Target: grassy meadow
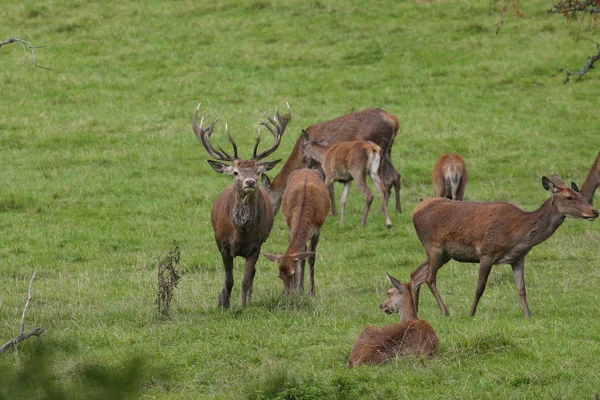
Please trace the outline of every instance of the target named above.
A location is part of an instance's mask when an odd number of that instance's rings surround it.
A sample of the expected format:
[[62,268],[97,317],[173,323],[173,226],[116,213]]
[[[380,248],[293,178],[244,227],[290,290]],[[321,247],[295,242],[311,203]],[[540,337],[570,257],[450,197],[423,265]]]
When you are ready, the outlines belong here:
[[[408,357],[383,366],[346,369],[345,364],[354,339],[367,324],[382,326],[399,320],[377,310],[389,287],[385,271],[404,281],[425,256],[409,217],[416,203],[432,194],[431,170],[441,153],[462,153],[469,171],[466,200],[513,202],[526,210],[536,210],[549,195],[541,186],[541,177],[557,173],[566,181],[581,184],[599,149],[598,114],[599,74],[592,70],[582,81],[563,84],[556,68],[580,69],[595,47],[590,41],[574,41],[575,35],[592,39],[599,34],[588,20],[571,23],[547,13],[552,1],[522,1],[522,18],[507,14],[500,34],[495,35],[499,13],[488,1],[454,0],[438,4],[408,1],[274,0],[156,1],[6,1],[0,8],[0,40],[15,36],[35,44],[37,63],[53,70],[36,68],[16,42],[1,48],[0,58],[0,346],[18,334],[29,281],[34,270],[33,299],[26,316],[25,330],[46,326],[47,332],[0,356],[0,399],[49,398],[62,391],[69,398],[220,399],[546,398],[559,399],[591,398],[600,388],[600,268],[600,222],[567,219],[553,237],[531,250],[524,270],[532,319],[523,318],[510,266],[495,266],[475,317],[468,317],[479,266],[451,261],[438,273],[438,287],[452,315],[444,318],[426,286],[421,292],[420,315],[436,329],[440,340],[440,355],[432,361]],[[353,184],[343,227],[331,216],[322,229],[316,268],[316,297],[283,298],[275,264],[259,259],[252,302],[242,311],[239,296],[244,260],[237,258],[231,310],[223,312],[217,307],[224,271],[209,222],[212,203],[232,178],[216,174],[205,160],[209,157],[191,130],[191,117],[200,100],[202,113],[220,117],[212,141],[226,149],[225,122],[236,140],[242,157],[250,157],[262,108],[270,114],[290,103],[293,116],[277,152],[268,159],[286,158],[304,127],[361,109],[377,106],[397,115],[401,126],[391,155],[402,176],[402,214],[392,214],[393,228],[386,230],[376,197],[365,229],[358,228],[364,201]],[[168,319],[156,316],[156,259],[171,250],[175,240],[181,248],[181,278]],[[263,251],[282,254],[287,246],[287,228],[280,212]],[[117,383],[135,366],[135,381],[123,391]],[[22,371],[41,371],[35,379],[23,379]],[[102,371],[97,380],[90,379],[89,369]],[[263,147],[273,143],[263,134]]]

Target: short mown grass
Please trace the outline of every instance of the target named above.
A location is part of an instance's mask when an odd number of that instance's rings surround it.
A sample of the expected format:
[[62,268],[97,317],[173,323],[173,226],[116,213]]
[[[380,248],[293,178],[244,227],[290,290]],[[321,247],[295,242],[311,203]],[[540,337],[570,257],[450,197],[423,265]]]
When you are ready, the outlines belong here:
[[[10,1],[4,5],[0,38],[18,37],[46,47],[35,50],[38,63],[54,70],[36,69],[15,43],[0,50],[0,342],[16,336],[31,274],[37,272],[25,328],[43,326],[47,332],[0,356],[0,399],[42,398],[52,390],[66,398],[118,398],[115,391],[134,398],[305,399],[456,398],[589,398],[600,389],[599,255],[600,229],[597,223],[567,219],[554,236],[531,251],[526,264],[526,281],[532,318],[524,320],[509,266],[495,266],[475,318],[468,317],[479,267],[451,261],[438,272],[438,286],[452,316],[444,318],[426,287],[421,293],[420,314],[439,332],[440,352],[436,359],[405,358],[380,367],[344,368],[353,341],[366,324],[381,326],[398,320],[377,310],[388,289],[385,271],[404,281],[425,256],[409,217],[414,205],[432,194],[431,169],[441,154],[456,151],[464,156],[469,172],[466,200],[510,201],[530,211],[547,199],[540,178],[555,173],[581,184],[599,148],[598,109],[599,76],[593,70],[580,82],[564,85],[555,68],[579,69],[594,49],[589,41],[573,41],[575,33],[594,39],[594,24],[572,24],[545,12],[551,5],[541,1],[523,2],[521,19],[507,15],[499,35],[495,35],[498,12],[487,2],[306,1],[250,0],[148,2]],[[212,202],[231,179],[216,174],[205,161],[208,156],[190,129],[191,116],[200,100],[202,113],[221,117],[213,136],[214,145],[229,148],[223,129],[226,122],[244,157],[251,155],[261,108],[270,113],[291,103],[293,118],[274,158],[286,158],[304,127],[361,109],[378,106],[398,116],[401,126],[392,151],[394,163],[402,175],[402,215],[392,215],[393,228],[387,231],[376,199],[365,228],[358,229],[363,202],[355,187],[351,190],[344,228],[334,216],[323,226],[316,264],[316,297],[280,298],[281,285],[272,262],[259,260],[253,300],[244,311],[238,306],[243,261],[237,260],[232,308],[224,312],[216,307],[224,275],[209,219]],[[181,251],[180,279],[167,320],[156,315],[156,258],[166,255],[176,240]],[[264,251],[282,253],[287,245],[287,227],[279,213]]]

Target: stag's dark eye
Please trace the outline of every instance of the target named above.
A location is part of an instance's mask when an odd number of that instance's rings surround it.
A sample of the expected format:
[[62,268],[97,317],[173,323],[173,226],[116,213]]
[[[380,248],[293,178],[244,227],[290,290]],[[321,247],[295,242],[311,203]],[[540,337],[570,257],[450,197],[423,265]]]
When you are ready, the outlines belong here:
[[233,174],[234,176],[238,176],[240,174],[236,171],[234,171]]
[[571,196],[568,196],[567,199],[568,200],[572,200],[575,199]]

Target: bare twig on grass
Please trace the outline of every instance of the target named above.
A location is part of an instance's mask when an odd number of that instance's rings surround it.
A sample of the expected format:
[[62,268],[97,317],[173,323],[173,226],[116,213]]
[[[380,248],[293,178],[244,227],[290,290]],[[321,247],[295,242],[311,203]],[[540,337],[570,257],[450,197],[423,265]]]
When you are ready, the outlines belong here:
[[27,339],[32,336],[36,336],[39,337],[47,328],[36,328],[30,331],[26,334],[24,334],[25,324],[25,315],[32,297],[31,290],[32,292],[32,285],[36,275],[35,271],[31,278],[29,285],[28,293],[28,297],[23,310],[21,322],[21,326],[19,335],[14,338],[10,341],[3,345],[0,349],[0,353],[4,352],[8,349],[17,344]]
[[17,42],[21,45],[24,51],[24,64],[27,60],[27,48],[31,49],[31,56],[35,67],[51,70],[51,68],[45,67],[37,64],[37,61],[35,57],[35,49],[40,48],[47,47],[45,46],[34,46],[29,42],[22,39],[12,37],[0,42],[0,51],[3,46],[12,43]]
[[564,14],[568,18],[573,19],[577,18],[577,13],[584,13],[595,14],[600,13],[600,3],[596,0],[557,0],[556,4],[552,6],[553,7],[547,11],[550,13],[556,13]]
[[179,246],[175,243],[175,247],[170,251],[168,255],[158,261],[157,265],[158,275],[158,286],[156,302],[159,314],[168,317],[170,309],[170,305],[174,292],[174,290],[179,282],[180,276],[176,268],[179,264],[180,260],[180,251]]
[[558,69],[556,74],[553,76],[555,76],[563,71],[566,75],[565,79],[563,80],[564,84],[569,82],[571,76],[576,75],[578,76],[577,80],[579,81],[589,70],[594,68],[594,63],[600,59],[600,43],[594,42],[598,51],[595,55],[588,57],[586,64],[582,69],[576,72],[572,72],[567,70],[563,68]]

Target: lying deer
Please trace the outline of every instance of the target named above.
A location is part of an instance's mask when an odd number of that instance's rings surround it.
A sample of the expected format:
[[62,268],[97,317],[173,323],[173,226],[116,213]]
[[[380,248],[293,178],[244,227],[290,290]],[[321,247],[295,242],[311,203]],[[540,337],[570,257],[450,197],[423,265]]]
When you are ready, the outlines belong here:
[[202,118],[199,127],[197,123],[198,106],[194,114],[192,122],[193,130],[210,156],[218,160],[230,162],[230,164],[209,160],[207,161],[216,172],[233,176],[233,184],[225,188],[214,203],[211,216],[215,239],[223,260],[225,271],[225,281],[220,296],[220,305],[223,309],[230,307],[230,296],[234,281],[233,276],[233,258],[239,256],[246,259],[246,266],[242,283],[241,300],[243,308],[251,298],[255,267],[262,244],[266,241],[273,224],[273,208],[269,197],[265,191],[258,187],[258,174],[272,169],[280,160],[261,162],[258,161],[272,154],[278,147],[287,125],[291,119],[291,113],[288,106],[288,114],[283,116],[278,113],[273,119],[263,112],[268,122],[261,120],[260,124],[266,127],[274,135],[274,143],[272,147],[257,154],[260,137],[260,130],[253,152],[253,158],[244,161],[238,157],[237,147],[226,126],[226,132],[233,149],[233,157],[224,151],[214,149],[209,140],[218,116],[206,130],[202,125],[206,116]]
[[368,325],[361,333],[354,344],[346,367],[351,367],[366,364],[381,364],[398,356],[411,355],[433,357],[437,356],[439,345],[438,338],[433,328],[425,320],[419,320],[417,314],[413,300],[413,292],[410,284],[402,283],[388,274],[387,275],[394,288],[388,289],[388,298],[380,305],[380,309],[389,314],[398,312],[400,316],[400,323],[393,324],[379,329]]
[[464,198],[464,193],[468,178],[466,166],[463,158],[457,154],[447,154],[440,157],[434,167],[432,175],[433,175],[434,193],[436,197],[444,197],[449,199],[462,201]]
[[585,181],[582,185],[580,191],[585,201],[589,204],[593,206],[593,201],[595,192],[598,186],[600,186],[600,151],[589,171]]
[[[392,186],[395,190],[396,204],[396,212],[401,213],[400,194],[400,175],[391,162],[391,148],[399,127],[398,119],[393,115],[381,109],[373,108],[350,113],[328,121],[314,124],[306,128],[306,132],[310,140],[319,142],[327,146],[342,142],[355,141],[372,141],[381,147],[384,151],[383,182],[386,189],[386,200],[391,194]],[[279,172],[271,182],[266,175],[261,176],[263,184],[272,200],[275,214],[281,205],[282,195],[285,189],[289,175],[295,170],[306,167],[311,167],[305,162],[302,145],[303,140],[301,135],[297,140],[292,152]],[[332,215],[336,215],[335,200],[332,186],[330,195]]]
[[308,134],[304,131],[302,135],[305,157],[308,163],[314,160],[320,164],[325,174],[325,184],[330,187],[336,182],[343,182],[344,186],[340,202],[340,226],[344,221],[344,213],[350,182],[354,180],[362,193],[365,200],[365,204],[360,227],[364,227],[373,198],[372,194],[368,187],[366,180],[367,174],[371,177],[380,195],[383,209],[386,219],[385,224],[389,229],[392,225],[388,212],[384,184],[383,186],[382,166],[383,152],[381,148],[373,142],[365,141],[344,142],[335,144],[330,147],[324,146],[309,139]]
[[[526,296],[524,277],[525,259],[532,247],[546,240],[554,233],[567,217],[594,220],[600,213],[587,203],[579,192],[576,185],[572,182],[572,189],[567,188],[559,176],[554,174],[552,180],[542,177],[542,186],[553,195],[537,210],[532,212],[526,212],[512,204],[501,202],[459,202],[441,198],[429,198],[417,205],[412,214],[413,223],[417,234],[427,254],[427,261],[413,271],[413,276],[420,275],[427,271],[426,278],[421,280],[428,284],[443,314],[449,315],[448,309],[443,302],[436,286],[437,271],[451,259],[461,262],[480,263],[479,275],[475,297],[471,310],[471,316],[475,314],[478,303],[485,289],[487,280],[493,265],[500,264],[511,264],[524,316],[530,317]],[[417,310],[420,283],[413,285]]]
[[[266,258],[279,264],[279,276],[284,282],[283,294],[286,295],[297,287],[304,292],[304,259],[309,258],[310,276],[310,289],[309,294],[315,296],[314,281],[315,254],[319,239],[320,229],[327,217],[330,209],[330,203],[328,190],[321,177],[317,171],[309,169],[300,169],[290,174],[282,200],[282,211],[288,227],[288,248],[284,255],[278,255],[266,253],[263,254]],[[306,244],[310,240],[310,251],[306,253]]]

